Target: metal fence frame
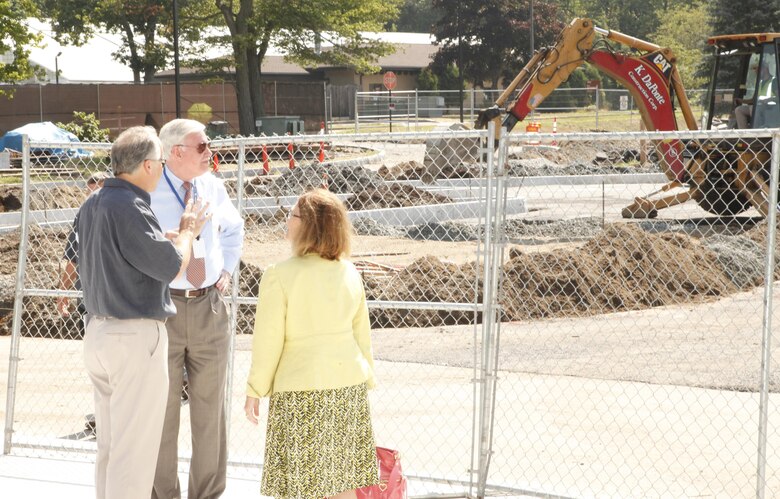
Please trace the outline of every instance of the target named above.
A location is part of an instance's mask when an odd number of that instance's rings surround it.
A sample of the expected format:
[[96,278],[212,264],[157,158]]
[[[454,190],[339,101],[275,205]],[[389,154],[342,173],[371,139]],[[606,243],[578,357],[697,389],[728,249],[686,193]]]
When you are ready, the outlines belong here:
[[[502,231],[508,194],[508,174],[505,168],[510,145],[524,139],[524,135],[511,137],[504,131],[496,141],[492,122],[489,130],[441,133],[388,134],[359,134],[337,137],[340,139],[417,141],[440,137],[470,137],[482,140],[487,174],[482,207],[483,241],[483,301],[472,303],[369,302],[369,308],[427,309],[467,311],[484,314],[482,324],[474,326],[474,335],[481,338],[481,349],[475,353],[473,389],[473,425],[470,481],[462,484],[464,497],[484,497],[491,491],[515,493],[538,493],[520,488],[504,488],[490,484],[490,468],[493,449],[496,403],[496,387],[500,383],[498,358],[501,327],[498,293],[501,277],[499,271],[503,263],[503,250],[508,241]],[[31,147],[50,147],[64,144],[32,144],[25,138],[23,152],[23,196],[21,216],[21,239],[16,281],[13,330],[11,342],[3,453],[8,455],[19,445],[14,442],[14,413],[17,379],[23,298],[29,296],[79,296],[78,292],[25,288],[25,270],[30,222],[29,202],[31,162]],[[772,329],[772,285],[774,281],[775,261],[768,256],[765,261],[761,355],[760,399],[756,456],[756,497],[764,498],[766,492],[767,438]],[[600,134],[534,134],[534,141],[605,140],[617,137],[656,141],[684,139],[706,139],[756,137],[772,138],[770,192],[769,206],[778,206],[777,192],[780,157],[780,131],[671,132]],[[246,147],[274,143],[279,138],[240,138],[214,141],[215,146],[230,146],[238,149],[237,180],[240,186],[244,183]],[[234,278],[231,293],[231,332],[236,333],[237,306],[254,304],[254,297],[239,296],[238,278]],[[774,255],[776,243],[775,230],[769,230],[767,238],[767,255]],[[238,188],[236,202],[243,216],[245,211],[243,190]],[[777,227],[777,213],[771,209],[767,219],[768,227]],[[293,143],[311,141],[308,137],[293,137],[283,140]],[[427,476],[418,478],[431,481],[447,481],[445,477]],[[251,466],[255,464],[231,460],[232,466]],[[233,339],[229,369],[233,370]],[[234,389],[229,380],[227,389],[230,393]],[[85,448],[76,448],[74,452],[83,452]],[[74,450],[53,446],[59,450]]]

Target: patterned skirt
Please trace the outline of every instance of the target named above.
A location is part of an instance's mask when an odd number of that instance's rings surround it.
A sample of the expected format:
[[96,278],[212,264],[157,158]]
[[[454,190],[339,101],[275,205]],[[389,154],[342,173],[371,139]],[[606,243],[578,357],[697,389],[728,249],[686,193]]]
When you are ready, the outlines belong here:
[[367,384],[362,384],[336,389],[274,393],[270,399],[264,463],[261,485],[261,494],[277,498],[320,498],[378,483],[378,468],[367,393]]

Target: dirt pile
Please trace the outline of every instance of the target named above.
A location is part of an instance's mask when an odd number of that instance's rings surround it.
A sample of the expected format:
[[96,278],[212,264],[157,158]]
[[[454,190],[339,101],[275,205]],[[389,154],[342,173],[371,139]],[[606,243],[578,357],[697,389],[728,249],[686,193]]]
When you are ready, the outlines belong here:
[[[245,189],[246,195],[266,197],[297,196],[313,188],[325,186],[332,192],[341,194],[355,193],[345,201],[350,210],[403,207],[452,202],[447,197],[430,193],[412,186],[386,182],[382,177],[375,172],[361,167],[351,167],[325,166],[317,165],[303,165],[292,170],[285,170],[279,177],[252,177],[247,183]],[[235,180],[230,180],[225,182],[229,193],[235,192]]]
[[[399,163],[391,167],[383,165],[379,168],[378,173],[382,178],[388,181],[417,180],[421,180],[427,177],[428,172],[426,166],[417,161],[413,160]],[[478,178],[482,176],[482,172],[480,167],[476,165],[462,164],[452,165],[448,164],[436,171],[436,179],[465,178]]]
[[[68,228],[43,229],[34,225],[30,230],[30,239],[25,278],[28,287],[43,289],[56,289],[59,281],[60,265],[60,257],[63,253],[69,230]],[[24,299],[22,334],[26,336],[39,336],[63,338],[80,338],[83,331],[80,314],[76,311],[67,320],[58,316],[54,305],[56,299],[45,297],[29,297]],[[19,232],[4,233],[0,241],[0,335],[11,334],[20,236]]]
[[552,253],[524,254],[517,250],[504,268],[505,283],[500,292],[501,300],[507,319],[516,320],[535,318],[589,315],[675,304],[732,293],[737,289],[718,263],[717,255],[688,236],[677,234],[652,235],[631,224],[607,225],[603,232],[580,248]]
[[[428,256],[417,260],[389,279],[377,280],[369,278],[365,280],[367,298],[375,300],[424,302],[438,301],[460,303],[472,303],[481,298],[481,277],[481,272],[477,272],[476,265],[472,263],[458,265],[442,262],[436,257]],[[435,326],[473,323],[476,315],[472,312],[433,310],[386,309],[373,309],[371,313],[372,327],[394,327]],[[477,315],[476,320],[481,320],[481,316]]]
[[358,191],[355,196],[351,197],[346,200],[347,207],[351,211],[374,209],[404,207],[435,204],[450,203],[451,201],[448,197],[441,195],[432,193],[409,185],[393,183],[381,185],[375,188]]
[[[76,208],[80,206],[86,198],[87,194],[85,189],[77,186],[60,186],[49,189],[42,188],[33,190],[30,199],[30,210],[37,210],[56,209],[71,208]],[[21,210],[22,189],[21,186],[11,185],[9,186],[0,186],[0,211],[8,212]]]
[[[583,316],[693,302],[721,296],[762,284],[765,223],[739,236],[714,236],[701,240],[678,233],[649,234],[637,224],[610,224],[579,247],[548,252],[525,253],[517,247],[511,248],[509,258],[502,270],[502,286],[498,293],[504,320],[522,320],[555,317]],[[426,256],[415,261],[399,272],[381,277],[366,275],[365,284],[369,299],[387,301],[474,303],[480,300],[483,272],[473,262],[460,265],[444,262],[433,256]],[[59,271],[59,257],[64,249],[68,228],[48,229],[32,228],[26,280],[29,287],[56,290]],[[473,312],[432,310],[371,309],[372,324],[376,327],[422,327],[473,323],[482,319]],[[23,335],[80,338],[81,328],[78,315],[67,321],[56,315],[53,298],[29,298],[25,300]],[[0,334],[10,334],[19,241],[19,233],[7,233],[0,241]],[[242,262],[239,281],[240,296],[256,296],[263,270],[258,267]],[[252,331],[255,306],[254,302],[238,307],[238,331]],[[419,231],[429,230],[435,233],[443,225],[413,228]]]

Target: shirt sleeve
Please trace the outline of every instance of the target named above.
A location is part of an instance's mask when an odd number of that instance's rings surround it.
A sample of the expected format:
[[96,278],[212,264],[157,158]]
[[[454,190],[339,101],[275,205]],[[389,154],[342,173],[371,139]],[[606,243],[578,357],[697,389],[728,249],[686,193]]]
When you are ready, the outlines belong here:
[[117,235],[120,251],[128,263],[143,273],[160,282],[169,283],[175,278],[180,269],[183,257],[170,240],[165,238],[153,213],[149,207],[136,205],[135,209],[122,214],[122,220],[117,220]]
[[373,355],[371,341],[371,335],[369,314],[367,306],[364,287],[361,279],[358,276],[360,298],[357,310],[352,324],[354,337],[360,349],[362,354],[368,363],[370,368],[370,376],[367,382],[369,388],[374,388],[376,384],[374,373],[374,368]]
[[259,288],[253,337],[252,360],[247,385],[247,395],[258,398],[268,396],[272,393],[274,378],[281,356],[284,343],[287,302],[286,296],[272,265],[263,274]]
[[222,250],[224,262],[224,268],[227,272],[232,273],[238,265],[240,258],[242,249],[244,233],[244,221],[228,196],[224,184],[218,181],[216,198],[217,204],[215,210],[219,215],[219,232],[218,236]]

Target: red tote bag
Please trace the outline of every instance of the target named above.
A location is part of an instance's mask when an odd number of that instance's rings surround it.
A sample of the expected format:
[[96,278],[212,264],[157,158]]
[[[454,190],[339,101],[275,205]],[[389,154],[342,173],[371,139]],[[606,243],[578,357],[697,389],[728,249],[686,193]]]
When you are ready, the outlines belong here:
[[356,489],[357,499],[407,499],[407,481],[403,475],[400,460],[400,455],[398,451],[380,447],[376,447],[376,451],[380,474],[380,483],[375,485]]

